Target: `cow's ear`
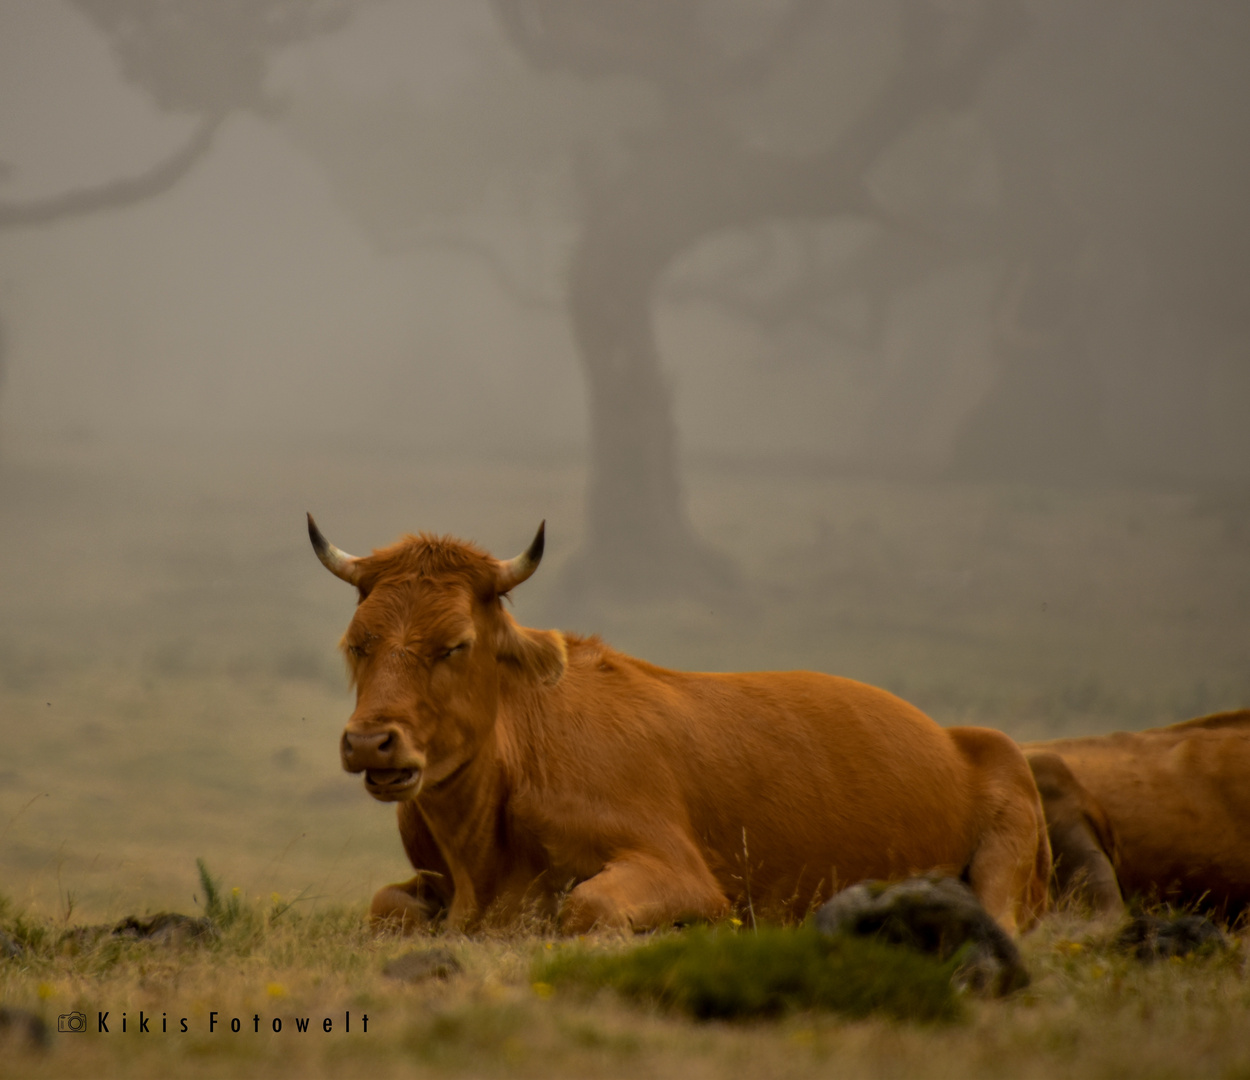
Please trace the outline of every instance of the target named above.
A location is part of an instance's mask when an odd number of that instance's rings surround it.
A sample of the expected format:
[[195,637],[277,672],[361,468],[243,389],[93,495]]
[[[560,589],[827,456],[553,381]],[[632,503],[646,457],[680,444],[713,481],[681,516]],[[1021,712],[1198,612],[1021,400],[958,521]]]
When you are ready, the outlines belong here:
[[499,638],[498,655],[500,660],[517,666],[526,675],[538,681],[554,684],[562,677],[567,661],[567,650],[563,635],[559,631],[538,630],[520,626],[507,614],[503,613],[504,617]]

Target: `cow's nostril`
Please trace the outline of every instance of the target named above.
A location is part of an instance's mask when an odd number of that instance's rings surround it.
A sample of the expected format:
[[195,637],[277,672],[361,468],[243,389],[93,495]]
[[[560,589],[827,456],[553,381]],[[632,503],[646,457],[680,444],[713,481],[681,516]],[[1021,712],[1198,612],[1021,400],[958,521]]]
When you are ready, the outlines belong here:
[[364,733],[347,731],[343,733],[341,741],[341,754],[344,766],[348,771],[357,772],[372,768],[390,768],[399,746],[398,736],[392,727],[384,730]]

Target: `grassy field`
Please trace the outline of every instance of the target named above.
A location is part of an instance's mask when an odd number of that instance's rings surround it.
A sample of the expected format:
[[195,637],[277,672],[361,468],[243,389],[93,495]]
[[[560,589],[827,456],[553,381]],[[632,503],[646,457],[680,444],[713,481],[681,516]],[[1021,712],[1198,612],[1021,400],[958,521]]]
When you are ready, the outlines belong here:
[[[415,529],[454,533],[510,556],[548,519],[548,556],[540,573],[517,594],[516,616],[526,624],[601,632],[614,645],[667,666],[709,669],[816,668],[888,686],[947,723],[988,723],[1021,738],[1144,727],[1250,703],[1250,531],[1245,504],[1227,495],[1131,489],[1070,491],[853,479],[792,467],[692,466],[688,478],[691,512],[700,533],[737,563],[743,588],[718,611],[687,602],[621,604],[569,618],[555,584],[579,540],[585,474],[570,462],[442,460],[319,446],[280,452],[249,446],[120,448],[48,444],[0,461],[0,888],[15,918],[44,934],[35,953],[0,965],[4,1001],[53,1017],[72,1009],[286,1017],[369,1011],[370,1035],[213,1037],[57,1036],[51,1057],[20,1060],[32,1075],[340,1074],[669,1075],[1250,1076],[1243,954],[1146,967],[1110,953],[1081,925],[1058,919],[1024,940],[1035,986],[1010,1003],[974,1003],[961,1023],[939,1027],[801,1013],[768,1023],[700,1025],[604,997],[535,994],[530,965],[548,942],[541,933],[451,944],[466,970],[446,985],[405,986],[382,976],[382,964],[408,946],[365,936],[359,923],[371,892],[405,873],[391,809],[371,801],[337,763],[337,738],[351,706],[335,644],[351,613],[351,592],[316,564],[302,527],[306,508],[340,547],[361,552]],[[53,943],[61,928],[165,910],[200,913],[195,861],[202,856],[255,915],[210,950],[127,943],[68,956]]]
[[552,957],[576,948],[608,955],[639,947],[618,938],[570,945],[536,931],[483,939],[439,938],[461,964],[460,973],[413,984],[386,977],[381,969],[415,943],[365,933],[360,909],[330,908],[304,914],[271,901],[251,903],[217,943],[202,946],[110,941],[80,950],[56,945],[56,927],[26,921],[20,928],[36,942],[20,961],[0,962],[0,991],[5,1002],[35,1010],[51,1020],[79,1009],[89,1020],[85,1034],[52,1033],[50,1050],[36,1051],[10,1044],[0,1072],[31,1077],[94,1076],[366,1076],[719,1077],[723,1076],[1236,1078],[1250,1075],[1250,988],[1244,944],[1224,953],[1146,964],[1110,946],[1110,930],[1060,913],[1024,939],[1023,955],[1034,976],[1031,987],[1002,1002],[957,997],[951,1014],[920,1020],[877,1014],[855,1019],[830,1010],[795,1008],[768,1019],[697,1022],[654,1003],[627,1000],[608,990],[592,995],[535,979]]

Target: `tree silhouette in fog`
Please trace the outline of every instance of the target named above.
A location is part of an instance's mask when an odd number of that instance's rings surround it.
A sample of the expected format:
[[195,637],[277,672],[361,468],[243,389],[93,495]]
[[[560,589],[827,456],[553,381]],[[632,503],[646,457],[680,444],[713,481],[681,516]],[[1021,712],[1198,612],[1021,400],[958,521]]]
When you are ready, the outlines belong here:
[[[958,476],[1062,482],[1129,468],[1112,446],[1105,387],[1111,374],[1129,386],[1138,370],[1181,371],[1195,357],[1225,356],[1222,371],[1245,361],[1250,319],[1250,140],[1245,140],[1250,9],[1236,0],[1110,0],[1094,6],[1082,0],[725,0],[724,4],[641,0],[483,0],[439,9],[477,23],[470,70],[434,108],[389,97],[331,119],[332,97],[310,116],[282,119],[319,157],[352,214],[380,248],[417,247],[441,229],[441,242],[479,255],[515,300],[565,311],[590,398],[590,472],[585,546],[568,571],[575,591],[722,594],[734,571],[695,534],[683,495],[678,433],[656,330],[656,305],[696,297],[774,334],[802,319],[835,337],[848,331],[828,316],[832,297],[864,297],[857,351],[879,367],[901,298],[960,264],[977,263],[994,283],[985,333],[996,377],[985,398],[962,419],[949,466]],[[0,227],[30,226],[133,203],[167,191],[201,159],[231,112],[278,116],[265,91],[265,73],[276,50],[344,26],[356,4],[291,0],[74,0],[111,44],[123,74],[163,109],[186,114],[194,125],[180,150],[131,176],[17,206],[0,202]],[[542,275],[504,266],[497,244],[463,225],[510,184],[513,196],[543,185],[569,240],[557,290],[535,287]],[[720,236],[745,238],[769,264],[768,237],[789,229],[789,284],[762,297],[749,267],[703,263],[693,275],[682,264]],[[1171,430],[1151,460],[1159,473],[1187,454],[1204,468],[1242,475],[1201,442],[1198,422]],[[949,121],[971,135],[943,151],[957,162],[951,176],[898,159]],[[834,220],[870,223],[872,239],[831,261],[814,254],[816,229]],[[906,440],[905,424],[928,406],[922,385],[903,420],[880,426],[879,443]],[[1138,402],[1148,440],[1168,402]],[[940,364],[909,360],[913,382],[942,378]],[[845,42],[870,42],[873,55],[858,67]],[[747,16],[749,33],[724,34],[732,14]],[[978,168],[988,177],[974,199],[966,174]]]
[[[656,306],[694,299],[777,340],[799,323],[816,327],[828,344],[809,350],[809,366],[827,362],[834,343],[882,370],[908,298],[972,265],[987,283],[985,303],[963,301],[991,373],[989,390],[951,419],[957,431],[925,469],[966,477],[1062,483],[1112,475],[1230,470],[1218,448],[1238,443],[1226,415],[1218,438],[1201,441],[1212,425],[1175,423],[1165,441],[1155,438],[1169,396],[1135,392],[1137,372],[1183,372],[1195,353],[1222,379],[1245,349],[1247,266],[1250,144],[1245,138],[1250,8],[1231,0],[1199,0],[1182,11],[1167,0],[1032,3],[1027,0],[738,0],[717,4],[598,0],[489,0],[495,37],[473,23],[466,75],[432,105],[382,96],[344,108],[324,91],[296,134],[325,165],[353,216],[385,250],[440,244],[476,254],[515,301],[565,309],[589,395],[591,470],[585,547],[569,572],[578,590],[717,593],[732,571],[695,536],[683,496],[673,404],[655,328]],[[921,344],[899,367],[882,416],[870,418],[862,462],[917,468],[914,429],[924,425],[950,363]],[[547,206],[533,233],[569,231],[558,286],[540,297],[541,267],[518,267],[484,219],[524,218],[526,194],[547,185]],[[820,231],[834,221],[868,226],[869,240],[822,256]],[[754,252],[746,258],[701,257],[725,237]],[[752,29],[727,41],[724,25],[745,12]],[[829,315],[842,298],[857,304],[854,320]],[[500,214],[500,190],[511,188],[514,205]]]
[[43,198],[18,202],[0,201],[0,228],[44,225],[85,214],[122,208],[165,193],[180,181],[209,150],[222,123],[235,110],[264,114],[270,106],[263,87],[269,60],[278,49],[342,27],[351,16],[356,0],[214,0],[210,4],[191,0],[69,0],[107,38],[124,78],[144,92],[159,109],[195,118],[196,126],[182,147],[165,159],[131,175]]
[[[0,230],[43,226],[94,213],[123,209],[170,191],[208,153],[223,122],[236,110],[264,114],[271,109],[263,87],[268,64],[276,50],[344,26],[356,7],[356,0],[131,0],[69,0],[107,39],[125,79],[139,88],[160,109],[194,118],[195,126],[182,146],[164,159],[126,176],[40,198],[12,201],[0,199]],[[4,370],[4,338],[0,332],[0,377]]]
[[[660,96],[660,121],[631,139],[621,162],[581,161],[575,173],[581,196],[581,225],[569,268],[568,300],[575,342],[591,389],[591,473],[587,546],[581,562],[583,580],[632,590],[713,590],[725,579],[726,567],[695,538],[682,497],[672,405],[658,356],[653,309],[662,277],[679,256],[713,233],[783,219],[883,215],[867,184],[869,170],[882,154],[927,112],[967,108],[989,66],[1019,38],[1024,22],[1015,5],[1004,0],[969,18],[947,17],[926,0],[908,0],[897,6],[899,51],[892,75],[848,126],[813,152],[804,155],[761,148],[726,119],[725,101],[759,92],[793,60],[795,49],[815,34],[837,33],[829,2],[798,0],[782,8],[746,50],[728,56],[710,34],[706,8],[649,0],[625,4],[604,0],[491,0],[508,38],[534,67],[595,79],[617,74],[647,80]],[[904,259],[883,268],[882,287],[897,288],[916,261]]]
[[[1229,446],[1250,447],[1246,440],[1227,437],[1228,410],[1217,404],[1220,384],[1250,386],[1250,204],[1240,195],[1250,184],[1250,68],[1242,62],[1250,42],[1250,8],[1231,0],[1201,0],[1182,7],[1159,0],[1091,5],[1067,1],[1032,6],[1028,42],[978,103],[978,117],[989,137],[999,177],[999,206],[983,221],[966,223],[952,235],[1003,268],[993,341],[1000,377],[957,441],[953,466],[964,475],[1059,482],[1112,476],[1245,484],[1250,471],[1229,461]],[[1130,416],[1137,446],[1126,444],[1123,431]],[[1178,389],[1199,388],[1187,405]]]
[[[128,207],[168,192],[207,154],[223,121],[237,109],[263,113],[267,105],[263,85],[267,61],[275,49],[342,26],[353,8],[339,0],[215,0],[211,3],[169,0],[70,0],[107,37],[124,77],[144,91],[159,108],[195,117],[195,127],[183,145],[165,159],[129,175],[45,197],[14,202],[0,199],[0,229],[44,226],[80,216]],[[0,372],[4,359],[0,340]]]
[[[999,283],[988,338],[998,376],[957,437],[950,468],[957,476],[1064,483],[1107,476],[1114,469],[1103,386],[1108,361],[1186,369],[1190,354],[1239,348],[1244,363],[1250,319],[1246,200],[1233,194],[1250,176],[1245,126],[1250,80],[1234,58],[1250,36],[1245,6],[1213,0],[1186,9],[1130,3],[1027,5],[1012,0],[960,3],[901,0],[892,5],[897,56],[853,119],[810,153],[766,152],[733,121],[725,103],[756,98],[816,39],[830,46],[852,5],[806,0],[776,5],[751,44],[730,56],[714,41],[714,8],[687,4],[569,0],[491,0],[510,41],[532,66],[594,80],[618,74],[650,82],[661,101],[659,122],[630,140],[622,161],[585,163],[576,173],[582,195],[581,229],[569,271],[569,303],[575,338],[590,385],[593,417],[589,560],[612,567],[622,582],[690,583],[716,567],[693,540],[680,495],[671,408],[657,353],[652,310],[662,277],[678,256],[715,232],[781,222],[854,216],[877,223],[879,239],[841,272],[843,287],[855,278],[879,314],[913,281],[970,258],[995,267]],[[894,206],[872,181],[901,144],[939,116],[973,115],[993,167],[995,196],[972,211],[950,192],[932,191],[917,207]],[[835,283],[811,274],[790,292],[795,307],[825,301]],[[822,86],[831,117],[849,86],[833,77]],[[1149,341],[1172,331],[1171,356]]]

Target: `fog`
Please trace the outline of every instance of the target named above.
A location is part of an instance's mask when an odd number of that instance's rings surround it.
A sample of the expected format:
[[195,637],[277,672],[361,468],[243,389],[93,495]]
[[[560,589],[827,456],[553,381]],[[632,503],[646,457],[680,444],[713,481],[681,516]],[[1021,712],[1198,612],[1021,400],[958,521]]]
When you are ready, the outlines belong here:
[[940,0],[710,0],[686,5],[532,0],[211,4],[141,0],[12,0],[0,7],[0,541],[0,891],[35,907],[187,905],[197,855],[252,891],[305,889],[354,904],[401,867],[391,816],[337,769],[336,738],[351,704],[335,648],[353,601],[307,549],[305,509],[340,547],[363,553],[407,531],[451,532],[511,557],[547,519],[547,561],[516,598],[521,621],[594,632],[661,665],[715,669],[809,667],[885,684],[947,723],[989,723],[1019,737],[1149,726],[1250,701],[1250,10],[1235,0],[1109,2]]

